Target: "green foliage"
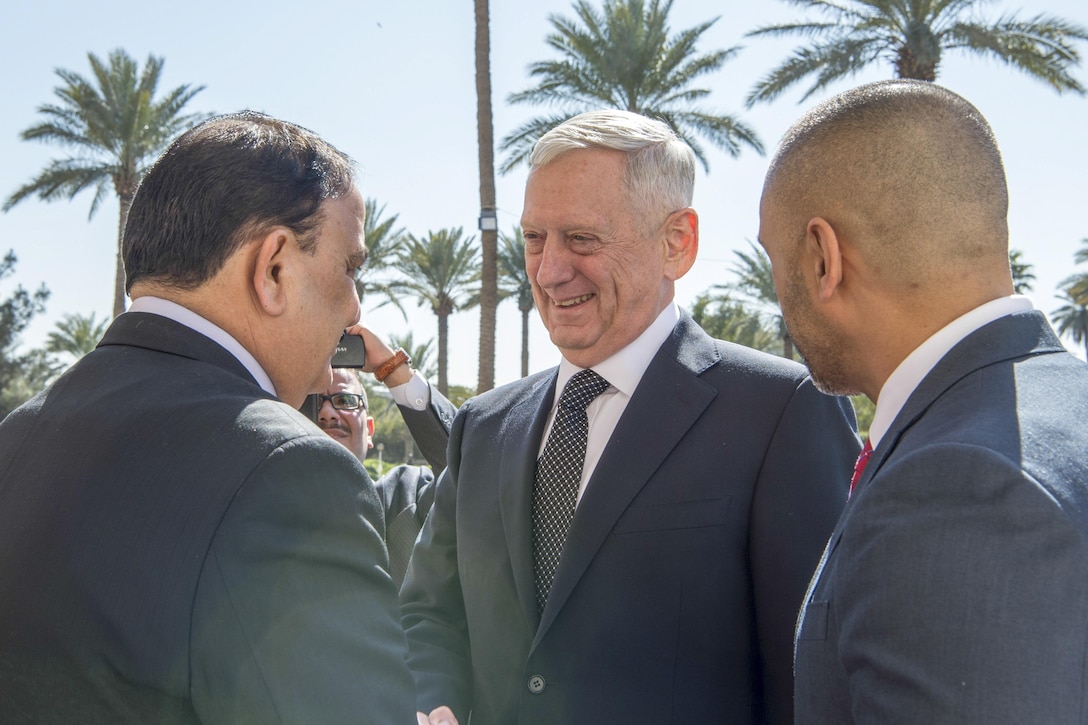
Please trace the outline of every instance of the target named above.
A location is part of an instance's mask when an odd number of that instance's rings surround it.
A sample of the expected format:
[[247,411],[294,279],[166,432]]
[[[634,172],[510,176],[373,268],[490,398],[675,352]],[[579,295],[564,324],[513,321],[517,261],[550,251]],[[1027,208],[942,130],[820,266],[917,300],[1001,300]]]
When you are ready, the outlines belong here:
[[[1088,304],[1088,272],[1078,272],[1063,280],[1060,285],[1073,300],[1075,304],[1082,305]],[[1074,261],[1076,265],[1088,263],[1088,237],[1081,241],[1081,246],[1074,254]]]
[[[204,117],[200,115],[182,115],[183,108],[203,87],[180,86],[160,97],[155,96],[164,60],[149,55],[142,72],[138,72],[137,63],[122,49],[111,51],[105,62],[90,52],[88,56],[93,76],[89,79],[69,70],[57,69],[56,74],[63,83],[53,90],[59,103],[42,105],[37,109],[43,121],[21,132],[22,140],[51,143],[71,149],[72,155],[53,161],[34,178],[14,192],[3,205],[4,212],[31,195],[48,202],[73,198],[85,189],[95,188],[89,216],[93,215],[111,189],[121,201],[120,219],[122,227],[138,184],[147,168],[174,136]],[[124,311],[123,271],[119,256],[115,288],[114,315]]]
[[[18,286],[11,295],[0,303],[0,419],[44,387],[57,371],[57,365],[46,356],[43,351],[34,351],[23,354],[18,351],[19,336],[26,328],[34,316],[43,312],[50,293],[43,284],[35,293],[28,293],[22,286]],[[9,251],[0,262],[0,281],[13,274],[17,259],[13,251]]]
[[741,294],[762,317],[764,323],[782,343],[782,357],[794,359],[794,347],[782,314],[773,278],[771,261],[761,247],[749,241],[750,251],[734,251],[737,261],[731,269],[737,280],[726,287]]
[[399,215],[395,214],[383,219],[385,205],[379,207],[376,200],[367,197],[364,202],[364,237],[367,250],[367,258],[365,266],[356,275],[356,285],[361,300],[368,302],[376,295],[380,300],[375,309],[391,303],[406,317],[402,302],[398,283],[390,274],[395,271],[397,249],[405,234],[404,230],[395,226]]
[[498,254],[499,292],[500,300],[510,298],[516,301],[521,317],[522,326],[521,333],[521,377],[527,376],[529,371],[529,317],[535,303],[532,292],[532,286],[525,265],[525,242],[521,229],[516,227],[510,235],[501,232]]
[[1010,249],[1009,254],[1010,267],[1014,288],[1015,294],[1026,294],[1031,291],[1033,287],[1032,282],[1037,278],[1032,270],[1034,265],[1025,261],[1021,250]]
[[1066,303],[1051,313],[1051,318],[1059,335],[1066,335],[1076,344],[1082,344],[1085,349],[1086,358],[1088,358],[1088,306],[1085,302],[1076,300],[1067,291],[1060,296]]
[[447,397],[458,409],[462,404],[470,398],[476,395],[476,391],[472,388],[462,385],[451,385]]
[[868,438],[871,424],[875,413],[875,405],[866,395],[858,394],[858,395],[849,396],[854,407],[858,425],[859,434],[863,440]]
[[428,305],[438,320],[438,389],[447,395],[448,345],[448,317],[456,311],[468,308],[478,299],[479,267],[479,251],[472,236],[464,238],[462,228],[429,231],[426,237],[417,237],[408,233],[394,255],[396,268],[401,275],[398,285],[399,289],[416,298],[420,306]]
[[408,331],[402,335],[390,334],[390,344],[395,348],[399,347],[404,349],[412,361],[412,367],[419,372],[426,379],[433,379],[437,374],[437,366],[433,358],[433,350],[434,338],[429,339],[416,345],[412,331]]
[[748,33],[749,37],[801,36],[805,41],[789,58],[759,81],[746,98],[749,107],[759,101],[770,101],[807,77],[816,77],[800,101],[840,80],[854,75],[872,63],[882,61],[893,64],[897,77],[931,81],[936,79],[944,51],[956,50],[999,60],[1058,90],[1084,94],[1084,89],[1069,72],[1081,60],[1074,43],[1088,39],[1088,31],[1068,21],[1040,14],[1024,21],[1014,14],[1003,16],[992,22],[978,19],[977,11],[986,0],[785,0],[794,6],[813,11],[817,19],[765,26]]
[[709,169],[706,156],[696,137],[703,137],[736,158],[743,144],[762,154],[763,147],[753,129],[731,116],[709,111],[699,105],[711,93],[708,89],[691,87],[697,78],[718,70],[739,51],[738,47],[702,54],[695,48],[701,36],[716,22],[716,18],[672,35],[667,21],[673,0],[605,0],[600,11],[591,6],[588,0],[574,0],[575,20],[555,15],[548,17],[554,31],[544,40],[561,58],[531,64],[529,74],[540,82],[537,86],[508,96],[508,103],[542,105],[557,109],[556,113],[531,119],[501,141],[500,150],[509,153],[500,171],[505,173],[526,161],[536,141],[547,131],[576,113],[603,108],[622,109],[658,118],[669,124],[692,148],[705,169]]
[[728,294],[713,294],[709,291],[701,294],[695,299],[690,312],[695,322],[714,338],[732,342],[766,352],[777,352],[779,345],[777,335],[765,327],[759,312],[751,309],[742,302],[734,299]]
[[95,314],[92,313],[88,316],[77,314],[67,314],[63,316],[62,320],[55,323],[55,329],[49,333],[46,342],[46,351],[52,353],[65,353],[77,360],[94,349],[104,334],[109,324],[108,320],[96,321]]

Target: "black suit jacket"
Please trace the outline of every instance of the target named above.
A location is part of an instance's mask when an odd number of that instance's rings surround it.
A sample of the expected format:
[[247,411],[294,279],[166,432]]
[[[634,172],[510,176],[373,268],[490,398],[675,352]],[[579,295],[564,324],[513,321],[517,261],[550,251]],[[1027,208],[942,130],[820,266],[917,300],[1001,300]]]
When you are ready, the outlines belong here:
[[496,723],[707,722],[789,722],[792,718],[792,629],[805,587],[845,499],[850,470],[859,447],[849,403],[817,393],[801,365],[733,345],[712,341],[686,314],[651,362],[606,447],[578,507],[546,609],[537,615],[531,561],[531,494],[539,443],[554,394],[556,370],[549,370],[466,401],[453,424],[446,472],[439,478],[435,502],[410,563],[401,598],[421,711],[449,704],[463,723],[471,712],[473,725]]
[[373,488],[357,459],[292,408],[265,393],[231,354],[204,336],[160,316],[126,312],[112,324],[99,347],[0,425],[0,722],[115,723],[261,723],[412,722],[412,683],[404,665],[405,645],[381,536],[382,514]]
[[797,722],[906,724],[1088,723],[1088,366],[1065,351],[1040,312],[1033,312],[1003,317],[974,332],[953,348],[919,384],[877,447],[833,535],[799,621],[797,648]]

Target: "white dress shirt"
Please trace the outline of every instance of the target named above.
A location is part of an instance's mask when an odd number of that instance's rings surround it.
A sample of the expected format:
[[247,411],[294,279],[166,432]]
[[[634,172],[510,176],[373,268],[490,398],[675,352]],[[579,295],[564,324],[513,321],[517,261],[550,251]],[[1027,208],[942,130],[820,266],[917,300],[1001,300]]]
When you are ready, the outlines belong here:
[[[679,307],[674,302],[669,304],[640,336],[626,347],[591,368],[610,383],[609,388],[586,407],[589,429],[586,453],[578,493],[579,501],[592,474],[621,416],[651,361],[670,334],[680,318]],[[563,358],[560,363],[555,395],[537,456],[542,453],[553,422],[561,394],[570,378],[582,369]]]
[[271,379],[254,357],[232,336],[221,328],[189,309],[168,300],[151,296],[142,296],[133,300],[128,311],[155,314],[175,321],[209,338],[223,347],[235,357],[247,370],[262,388],[274,396],[278,397]]
[[413,375],[407,382],[389,388],[390,395],[398,405],[418,411],[426,410],[430,402],[430,389],[428,381],[417,371],[413,370]]
[[1031,299],[1021,295],[1012,295],[988,302],[959,317],[934,334],[908,355],[897,367],[885,382],[880,392],[869,434],[870,445],[875,449],[907,400],[924,378],[953,347],[976,330],[993,321],[1011,314],[1034,309]]

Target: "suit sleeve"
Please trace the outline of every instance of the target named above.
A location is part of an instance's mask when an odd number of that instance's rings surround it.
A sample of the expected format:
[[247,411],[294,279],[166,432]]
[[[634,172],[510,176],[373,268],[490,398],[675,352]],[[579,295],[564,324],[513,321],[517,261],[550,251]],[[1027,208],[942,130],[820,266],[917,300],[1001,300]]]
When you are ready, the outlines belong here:
[[303,436],[276,449],[251,473],[222,520],[203,567],[194,605],[191,640],[192,700],[203,723],[414,723],[413,688],[405,663],[406,645],[399,621],[395,587],[387,571],[386,551],[379,535],[383,516],[372,485],[357,461],[337,445],[329,447],[324,439]]
[[1088,545],[1069,517],[1083,515],[1064,506],[1009,460],[983,448],[946,444],[923,449],[883,467],[858,497],[834,554],[834,588],[829,603],[829,625],[839,629],[839,657],[848,677],[854,723],[951,723],[964,724],[1084,722],[1088,709]]
[[756,484],[750,516],[750,556],[762,667],[762,680],[768,723],[793,723],[793,638],[798,614],[810,580],[845,503],[852,469],[860,448],[853,409],[848,399],[820,394],[807,376],[798,386],[784,410],[772,438]]
[[471,704],[471,665],[465,608],[459,576],[456,529],[457,487],[463,432],[467,408],[463,408],[455,419],[451,433],[450,461],[435,485],[435,500],[415,547],[400,594],[403,622],[409,645],[408,665],[415,679],[417,691],[417,710],[426,713],[441,705],[450,706],[460,722],[466,722]]
[[431,468],[436,474],[446,467],[446,450],[449,438],[451,425],[458,409],[432,385],[429,385],[430,401],[427,408],[420,412],[404,405],[398,407],[413,439]]

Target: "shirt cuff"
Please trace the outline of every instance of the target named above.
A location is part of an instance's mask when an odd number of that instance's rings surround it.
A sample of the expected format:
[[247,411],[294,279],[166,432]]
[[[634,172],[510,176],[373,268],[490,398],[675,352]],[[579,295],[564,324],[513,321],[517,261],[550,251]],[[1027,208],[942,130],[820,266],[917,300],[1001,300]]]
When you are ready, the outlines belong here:
[[398,405],[418,411],[426,410],[430,402],[430,386],[426,379],[417,371],[413,371],[413,375],[408,382],[390,388],[389,391],[393,399]]

